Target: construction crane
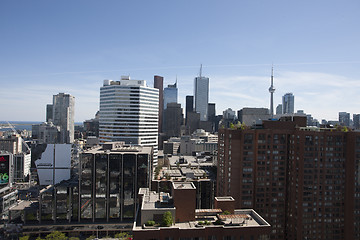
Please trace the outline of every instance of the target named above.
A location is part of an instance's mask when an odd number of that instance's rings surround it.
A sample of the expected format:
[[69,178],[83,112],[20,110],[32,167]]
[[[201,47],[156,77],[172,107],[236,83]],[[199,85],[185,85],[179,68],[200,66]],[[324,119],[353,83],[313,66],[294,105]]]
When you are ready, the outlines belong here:
[[[27,149],[27,152],[30,153],[31,151],[31,149],[22,137],[20,133],[20,138],[22,142],[22,144],[24,144]],[[16,130],[13,125],[9,122],[7,121],[8,124],[12,130],[15,134],[18,134]]]
[[[27,154],[31,154],[31,149],[22,137],[20,133],[19,136],[20,134],[20,138],[22,142],[22,144],[24,144],[27,149]],[[13,125],[9,122],[7,121],[8,124],[12,130],[15,134],[18,134],[16,130]],[[29,188],[31,185],[31,170],[30,168],[29,175]]]

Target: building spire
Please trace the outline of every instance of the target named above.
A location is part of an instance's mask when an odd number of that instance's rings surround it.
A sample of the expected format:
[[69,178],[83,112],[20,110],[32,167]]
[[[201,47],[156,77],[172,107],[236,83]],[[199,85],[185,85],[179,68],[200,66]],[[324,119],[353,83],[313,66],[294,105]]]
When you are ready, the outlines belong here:
[[272,65],[271,80],[271,85],[269,89],[270,95],[270,113],[272,119],[274,115],[273,100],[273,94],[275,91],[275,89],[273,85],[273,67]]
[[202,76],[202,65],[201,63],[200,70],[200,79]]

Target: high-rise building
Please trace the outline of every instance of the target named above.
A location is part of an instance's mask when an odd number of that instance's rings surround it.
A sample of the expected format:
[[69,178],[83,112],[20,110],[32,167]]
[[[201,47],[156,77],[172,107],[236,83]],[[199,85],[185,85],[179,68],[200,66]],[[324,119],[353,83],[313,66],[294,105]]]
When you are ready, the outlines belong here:
[[294,112],[294,95],[291,93],[286,93],[282,98],[282,102],[283,114],[293,114]]
[[194,86],[195,106],[195,111],[199,113],[200,115],[200,121],[207,121],[208,117],[208,113],[209,93],[209,78],[201,76],[201,73],[200,76],[195,78],[194,82],[195,88]]
[[282,113],[282,104],[278,104],[276,108],[276,115],[281,115]]
[[51,104],[47,104],[46,107],[46,122],[52,122],[53,114],[53,105]]
[[164,100],[163,98],[164,106],[164,111],[167,107],[167,104],[172,103],[177,103],[178,97],[178,92],[177,83],[172,84],[168,85],[168,87],[164,88]]
[[360,114],[353,114],[353,125],[354,129],[360,129]]
[[243,124],[248,125],[246,126],[251,126],[257,122],[257,121],[266,120],[267,120],[272,117],[271,116],[269,113],[269,109],[265,108],[244,108],[238,111],[238,120]]
[[208,120],[213,120],[215,118],[216,114],[216,110],[215,105],[216,107],[215,103],[209,103],[208,106]]
[[279,119],[279,121],[263,121],[263,128],[251,129],[219,129],[217,196],[233,196],[236,203],[235,208],[252,208],[264,217],[272,227],[271,239],[360,239],[360,157],[357,153],[360,148],[360,132],[345,132],[335,129],[306,127],[306,116],[288,116]]
[[188,114],[189,112],[193,112],[194,110],[194,97],[192,96],[186,96],[186,108],[185,106],[186,112],[185,110],[186,114],[186,117],[185,115],[186,120],[186,124],[187,124]]
[[121,81],[104,80],[103,87],[100,88],[100,108],[99,135],[100,143],[123,141],[127,144],[146,146],[150,146],[154,148],[154,165],[157,165],[158,137],[158,120],[159,98],[159,89],[148,87],[145,80],[132,80],[127,76],[122,76]]
[[60,136],[59,143],[73,143],[74,139],[74,115],[75,101],[75,97],[68,94],[63,93],[59,93],[59,94],[53,96],[53,115],[52,119],[54,124],[58,126],[60,126]]
[[164,78],[161,76],[155,75],[154,78],[154,88],[158,89],[159,91],[159,112],[158,117],[159,127],[158,130],[160,134],[162,131],[163,114],[164,106],[164,101],[163,90],[164,92],[163,86],[163,82]]
[[183,115],[182,111],[181,104],[175,103],[169,103],[168,102],[167,107],[164,111],[164,130],[163,132],[165,133],[166,137],[179,137],[180,135],[180,130],[181,126],[183,123]]
[[343,126],[350,126],[350,113],[344,112],[339,112],[339,123]]
[[223,111],[223,119],[234,120],[237,118],[235,112],[236,111],[234,111],[230,108],[229,108]]

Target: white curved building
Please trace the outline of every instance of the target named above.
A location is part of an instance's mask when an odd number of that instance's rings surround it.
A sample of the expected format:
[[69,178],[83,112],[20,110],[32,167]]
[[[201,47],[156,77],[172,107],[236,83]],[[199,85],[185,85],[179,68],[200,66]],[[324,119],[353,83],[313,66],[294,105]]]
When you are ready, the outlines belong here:
[[157,165],[158,137],[158,117],[159,95],[159,89],[148,87],[145,80],[131,80],[126,76],[122,76],[120,81],[104,80],[103,87],[100,88],[100,110],[99,133],[100,143],[122,141],[128,144],[144,146],[152,146],[154,150],[154,165]]

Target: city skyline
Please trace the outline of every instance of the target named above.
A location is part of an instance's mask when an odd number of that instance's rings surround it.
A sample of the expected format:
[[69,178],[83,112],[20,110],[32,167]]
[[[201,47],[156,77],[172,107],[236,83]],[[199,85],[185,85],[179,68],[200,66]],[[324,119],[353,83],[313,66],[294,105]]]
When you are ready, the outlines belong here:
[[230,1],[226,4],[213,1],[206,1],[170,3],[162,1],[135,3],[125,3],[110,1],[101,4],[94,1],[63,1],[59,3],[17,1],[0,3],[0,29],[4,37],[0,40],[2,51],[0,58],[1,71],[0,76],[2,121],[46,121],[46,104],[51,101],[52,95],[62,92],[68,93],[76,98],[75,121],[79,122],[93,118],[99,107],[99,90],[104,79],[120,80],[121,75],[130,75],[133,79],[145,80],[152,88],[154,75],[164,76],[164,86],[174,83],[177,75],[179,94],[179,103],[185,108],[185,96],[193,94],[193,79],[198,76],[199,66],[203,63],[203,75],[210,78],[209,101],[216,103],[216,113],[220,114],[227,108],[238,110],[244,107],[270,107],[268,90],[270,82],[272,63],[274,67],[274,106],[280,105],[282,96],[289,91],[296,97],[295,112],[300,109],[318,119],[337,120],[339,112],[359,113],[360,109],[355,100],[360,88],[359,32],[354,30],[360,19],[358,12],[360,3],[352,0],[346,4],[335,1],[326,1],[291,3],[281,1],[240,3],[236,1]]

